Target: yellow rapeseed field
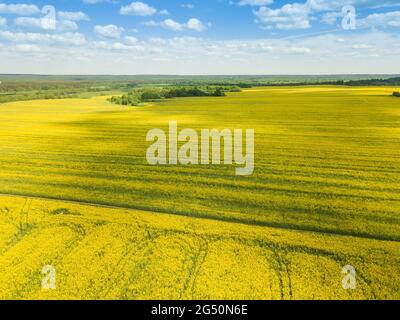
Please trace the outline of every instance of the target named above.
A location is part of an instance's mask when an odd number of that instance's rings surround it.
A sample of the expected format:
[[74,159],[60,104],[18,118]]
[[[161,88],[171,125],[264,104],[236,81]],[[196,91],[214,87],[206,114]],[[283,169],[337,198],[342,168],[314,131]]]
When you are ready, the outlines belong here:
[[[390,95],[396,88],[354,88],[321,86],[302,87],[254,88],[222,98],[189,98],[168,100],[143,107],[123,107],[109,104],[104,97],[76,99],[16,102],[0,105],[0,299],[367,299],[393,299],[400,296],[400,218],[400,101]],[[149,166],[146,160],[146,133],[153,128],[167,129],[170,120],[178,121],[179,128],[255,129],[255,170],[253,176],[236,177],[233,166]],[[342,267],[353,265],[357,272],[357,287],[351,291],[342,287]],[[42,286],[43,266],[53,266],[56,273],[56,289],[46,290]]]

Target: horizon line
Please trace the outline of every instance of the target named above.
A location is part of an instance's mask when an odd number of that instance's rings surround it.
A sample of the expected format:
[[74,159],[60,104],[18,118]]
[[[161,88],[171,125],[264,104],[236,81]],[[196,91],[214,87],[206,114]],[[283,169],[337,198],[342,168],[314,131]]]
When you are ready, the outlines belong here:
[[85,74],[49,73],[0,73],[0,76],[114,76],[119,77],[123,76],[127,77],[134,76],[157,76],[190,77],[222,77],[245,76],[269,77],[274,76],[372,76],[376,75],[383,76],[400,76],[400,73],[336,73],[306,74],[151,74],[153,73],[145,74],[101,74],[103,73],[95,74]]

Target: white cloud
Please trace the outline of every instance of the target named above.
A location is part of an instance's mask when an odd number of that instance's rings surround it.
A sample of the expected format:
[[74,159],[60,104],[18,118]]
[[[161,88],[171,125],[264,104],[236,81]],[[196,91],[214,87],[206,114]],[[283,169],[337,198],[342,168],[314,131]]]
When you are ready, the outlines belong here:
[[[14,20],[14,24],[19,27],[27,29],[31,29],[46,30],[46,25],[41,22],[43,21],[39,18],[27,17],[19,17],[15,19]],[[74,21],[64,20],[59,20],[61,21],[56,21],[55,27],[56,27],[55,31],[63,32],[70,31],[74,31],[78,30],[78,26]]]
[[138,2],[133,2],[130,4],[126,6],[122,6],[120,9],[120,13],[123,15],[144,16],[151,16],[158,12],[157,11],[157,10],[149,5],[145,3],[137,1]]
[[5,26],[7,23],[7,19],[0,16],[0,26]]
[[79,46],[64,45],[66,41],[72,39],[73,35],[58,35],[58,39],[42,34],[21,34],[0,32],[0,38],[15,44],[39,44],[41,50],[37,55],[33,53],[23,59],[16,55],[14,45],[5,45],[0,52],[0,61],[8,61],[2,67],[3,72],[33,73],[118,74],[189,74],[297,74],[364,73],[366,69],[370,73],[392,73],[399,72],[392,67],[397,65],[397,61],[400,54],[400,36],[396,33],[369,31],[362,33],[343,33],[339,36],[333,35],[311,36],[298,39],[284,39],[268,38],[252,40],[213,40],[195,37],[154,38],[131,45],[126,42],[125,36],[122,41],[105,40],[85,43]]
[[304,54],[311,53],[311,49],[310,48],[302,47],[291,47],[283,50],[284,53],[289,54]]
[[193,4],[187,3],[189,4],[182,4],[181,7],[183,8],[190,9],[194,9],[195,6]]
[[126,51],[133,52],[131,51],[141,52],[145,50],[146,49],[142,46],[137,44],[136,42],[131,44],[126,41],[124,42],[126,43],[118,42],[111,42],[111,43],[103,41],[95,41],[90,44],[90,47],[97,49],[100,49],[105,51],[109,51],[116,52],[114,51],[122,52]]
[[162,22],[161,21],[161,26],[167,29],[173,30],[176,31],[181,31],[185,28],[184,27],[182,24],[175,21],[171,19],[167,19]]
[[355,44],[351,47],[354,49],[361,49],[363,50],[373,48],[370,45],[366,44]]
[[36,45],[30,44],[19,44],[15,46],[15,49],[19,52],[27,53],[38,52],[40,51],[40,47]]
[[70,33],[70,32],[59,34],[48,34],[27,32],[27,33],[22,32],[0,31],[0,39],[12,42],[20,42],[25,43],[27,42],[41,44],[39,43],[49,44],[72,45],[78,46],[86,44],[86,39],[84,35],[80,33]]
[[149,21],[143,22],[142,24],[146,26],[153,27],[160,26],[160,23],[157,22],[153,20],[151,20]]
[[130,45],[134,45],[137,44],[138,41],[137,38],[130,36],[126,36],[124,39],[126,44]]
[[295,4],[288,4],[278,9],[271,9],[267,7],[262,7],[255,11],[254,12],[259,22],[266,26],[268,28],[274,28],[283,30],[300,29],[306,29],[311,27],[309,20],[309,16],[310,12],[308,6],[303,4],[293,3]]
[[57,21],[56,26],[57,31],[65,32],[66,31],[74,31],[78,30],[78,26],[74,21],[64,20],[59,20],[61,21]]
[[335,24],[338,20],[338,18],[342,17],[342,13],[340,12],[328,12],[322,15],[321,22],[327,24],[331,25]]
[[88,4],[92,4],[107,3],[114,3],[117,1],[115,0],[83,0],[83,3]]
[[345,5],[354,5],[357,0],[354,1],[350,0],[306,0],[305,4],[310,10],[319,11],[333,11],[341,8]]
[[207,28],[199,19],[195,18],[191,18],[185,23],[180,23],[172,19],[165,19],[164,21],[158,22],[151,20],[143,23],[143,25],[149,26],[152,27],[156,27],[158,26],[169,30],[176,31],[181,31],[188,30],[200,32],[205,31]]
[[57,13],[59,17],[60,18],[64,20],[75,21],[89,21],[90,19],[88,15],[83,12],[68,12],[60,11]]
[[36,14],[40,12],[39,8],[35,5],[21,4],[4,4],[0,3],[0,13],[8,14],[23,15],[32,15]]
[[163,53],[163,49],[155,47],[151,49],[150,52],[150,53],[155,54],[161,54]]
[[108,45],[107,42],[103,41],[93,41],[91,44],[92,47],[96,49],[107,49]]
[[273,0],[242,0],[238,2],[239,7],[240,6],[264,6],[269,5],[273,3]]
[[111,44],[111,47],[109,47],[113,50],[130,50],[134,47],[118,42]]
[[167,40],[162,38],[154,37],[153,37],[149,39],[149,42],[155,44],[159,45],[163,45],[167,43]]
[[95,33],[102,37],[107,38],[119,39],[120,38],[122,33],[125,30],[121,27],[119,27],[115,25],[110,24],[105,26],[97,25],[94,28]]
[[25,17],[19,17],[15,19],[14,20],[14,24],[20,27],[29,28],[37,28],[42,29],[42,26],[41,19],[37,18]]
[[187,22],[186,26],[188,29],[193,30],[198,32],[202,32],[202,31],[206,30],[206,26],[199,20],[195,18],[192,18]]
[[[400,5],[399,0],[381,0],[378,5],[376,0],[307,0],[303,2],[296,2],[284,5],[276,9],[272,9],[264,5],[258,9],[253,11],[256,17],[256,22],[260,23],[264,29],[278,29],[282,30],[303,29],[311,28],[311,20],[319,20],[326,24],[335,24],[342,15],[341,9],[346,5],[354,5],[356,9],[365,8],[372,8],[396,6]],[[397,27],[397,18],[392,16],[389,24],[383,21],[389,17],[370,17],[370,21],[365,23],[373,24],[374,19],[376,23],[380,18],[383,25]],[[264,0],[241,0],[242,5],[251,5],[256,6]],[[321,13],[323,13],[321,17],[317,18]]]
[[332,11],[340,9],[346,5],[352,5],[358,8],[377,8],[384,7],[399,6],[399,0],[378,0],[380,1],[372,0],[307,0],[306,3],[312,10],[319,11]]
[[169,15],[169,14],[168,10],[164,10],[166,9],[159,11],[158,14],[161,15]]
[[393,11],[395,12],[382,13],[378,13],[372,14],[368,16],[364,19],[360,19],[358,22],[358,25],[364,27],[389,27],[400,28],[400,11]]

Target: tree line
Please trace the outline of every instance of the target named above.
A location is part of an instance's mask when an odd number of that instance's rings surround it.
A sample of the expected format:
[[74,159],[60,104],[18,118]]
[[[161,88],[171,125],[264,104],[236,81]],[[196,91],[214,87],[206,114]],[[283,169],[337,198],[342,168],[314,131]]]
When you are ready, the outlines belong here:
[[226,92],[239,92],[241,91],[240,87],[234,86],[205,86],[203,87],[179,87],[157,88],[140,88],[129,92],[120,96],[113,96],[108,99],[111,103],[128,106],[137,106],[145,102],[166,99],[189,97],[222,97],[226,96]]

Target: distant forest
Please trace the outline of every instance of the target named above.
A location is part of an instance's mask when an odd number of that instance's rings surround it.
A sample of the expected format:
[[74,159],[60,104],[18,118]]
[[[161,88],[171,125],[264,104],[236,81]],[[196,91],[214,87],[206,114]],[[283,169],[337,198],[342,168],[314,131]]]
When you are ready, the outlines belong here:
[[228,87],[230,86],[212,86],[196,87],[190,86],[192,87],[184,87],[150,88],[144,88],[133,90],[130,92],[121,96],[113,96],[108,99],[111,103],[128,106],[137,106],[145,102],[154,101],[165,99],[191,97],[221,97],[226,96],[226,92],[241,92],[240,88],[236,86]]
[[[293,86],[316,85],[365,86],[400,86],[400,76],[380,75],[346,75],[318,76],[314,75],[284,76],[181,76],[155,75],[119,76],[80,76],[0,75],[0,103],[28,100],[41,99],[86,98],[98,95],[111,95],[115,97],[113,102],[134,105],[143,101],[161,98],[166,98],[196,96],[224,96],[226,91],[239,91],[244,88],[264,86]],[[143,95],[137,96],[138,90],[148,90]],[[118,97],[125,96],[123,100],[118,101]]]

